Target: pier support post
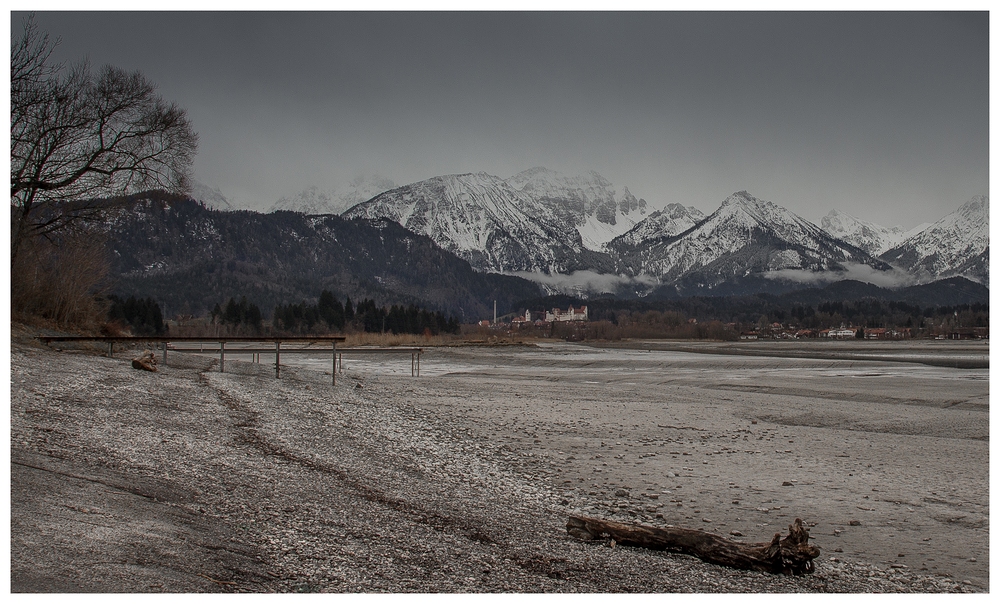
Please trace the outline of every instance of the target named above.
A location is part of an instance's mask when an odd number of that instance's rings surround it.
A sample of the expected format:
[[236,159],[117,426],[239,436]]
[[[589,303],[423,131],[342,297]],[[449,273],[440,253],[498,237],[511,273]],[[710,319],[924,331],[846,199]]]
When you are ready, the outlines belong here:
[[275,341],[275,371],[276,379],[280,379],[280,341]]

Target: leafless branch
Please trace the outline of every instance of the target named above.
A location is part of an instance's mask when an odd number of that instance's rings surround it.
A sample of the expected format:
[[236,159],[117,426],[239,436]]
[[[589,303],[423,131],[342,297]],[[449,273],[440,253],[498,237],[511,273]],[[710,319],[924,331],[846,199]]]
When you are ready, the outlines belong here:
[[[198,140],[183,109],[167,103],[155,93],[155,86],[141,74],[106,65],[93,75],[86,61],[70,66],[49,63],[55,44],[37,30],[31,18],[26,19],[21,37],[11,45],[11,200],[13,217],[12,266],[21,240],[28,235],[49,233],[74,220],[80,214],[51,212],[52,204],[126,194],[154,188],[185,192]],[[50,208],[41,212],[35,217],[38,208]]]

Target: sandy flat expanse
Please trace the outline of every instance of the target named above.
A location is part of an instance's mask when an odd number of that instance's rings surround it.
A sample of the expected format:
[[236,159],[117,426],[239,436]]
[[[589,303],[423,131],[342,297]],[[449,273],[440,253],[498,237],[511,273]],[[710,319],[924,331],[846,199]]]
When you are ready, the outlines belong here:
[[[11,585],[13,591],[188,592],[948,592],[988,590],[988,379],[984,344],[756,343],[631,342],[608,347],[553,343],[525,346],[433,348],[423,354],[420,377],[410,377],[410,355],[346,355],[338,384],[330,385],[330,357],[283,356],[282,379],[275,379],[266,354],[258,365],[227,358],[225,374],[212,356],[173,354],[157,374],[133,370],[125,352],[108,359],[99,348],[60,352],[19,334],[11,346]],[[801,516],[822,552],[813,575],[786,577],[722,568],[682,555],[578,541],[565,533],[566,516],[575,513],[625,521],[699,528],[749,542],[766,541]],[[892,354],[935,363],[885,361]]]
[[[751,344],[631,342],[628,349],[553,343],[532,347],[432,349],[423,355],[420,379],[409,379],[409,360],[345,358],[348,374],[402,390],[399,395],[436,414],[451,416],[481,438],[513,447],[561,491],[571,511],[617,519],[700,528],[727,535],[736,530],[750,540],[765,540],[798,516],[814,527],[810,530],[826,561],[831,557],[947,575],[987,587],[989,564],[989,457],[988,370],[942,367],[941,359],[988,361],[987,343],[760,342]],[[910,361],[931,358],[936,366]],[[865,356],[908,361],[864,360]]]

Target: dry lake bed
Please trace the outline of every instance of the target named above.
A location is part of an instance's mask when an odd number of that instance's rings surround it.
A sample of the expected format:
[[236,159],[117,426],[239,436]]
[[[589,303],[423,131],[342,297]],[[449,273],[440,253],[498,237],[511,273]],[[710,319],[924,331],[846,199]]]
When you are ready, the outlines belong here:
[[[727,535],[733,530],[764,540],[797,517],[814,524],[811,533],[827,559],[832,556],[955,576],[986,587],[989,567],[989,369],[948,367],[988,363],[988,344],[952,342],[848,342],[672,343],[630,342],[615,348],[548,343],[534,347],[436,349],[423,356],[421,379],[410,380],[407,362],[349,357],[345,365],[363,372],[405,375],[406,396],[417,405],[460,422],[482,438],[515,447],[522,457],[532,460],[570,502],[569,508],[591,515],[704,529]],[[638,513],[614,493],[622,491],[644,504]]]
[[[176,355],[156,374],[134,371],[125,359],[12,345],[12,584],[14,591],[78,591],[985,591],[989,584],[989,415],[988,344],[976,342],[793,342],[715,343],[650,341],[603,346],[559,343],[518,346],[428,348],[421,359],[421,377],[410,377],[410,356],[346,354],[336,388],[329,385],[330,359],[289,356],[280,381],[267,366],[228,361],[223,375],[212,358]],[[793,579],[722,569],[684,556],[580,543],[565,535],[566,516],[574,513],[623,521],[701,529],[745,541],[766,541],[802,517],[821,553],[814,576]],[[115,554],[96,570],[66,567],[83,553],[99,559],[109,550]]]

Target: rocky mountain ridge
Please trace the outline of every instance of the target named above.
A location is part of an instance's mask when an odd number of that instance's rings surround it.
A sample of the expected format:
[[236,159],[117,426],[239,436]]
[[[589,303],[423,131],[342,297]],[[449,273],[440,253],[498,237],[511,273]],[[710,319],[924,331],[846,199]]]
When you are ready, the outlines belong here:
[[[215,304],[243,294],[267,312],[276,305],[314,299],[323,288],[359,301],[363,296],[384,304],[413,303],[469,320],[492,316],[492,300],[497,300],[501,314],[515,310],[518,302],[553,293],[573,293],[583,300],[608,291],[618,299],[672,300],[677,298],[776,295],[849,283],[881,283],[880,278],[901,272],[826,234],[793,214],[743,192],[735,194],[718,210],[678,234],[656,238],[652,246],[627,249],[635,241],[620,235],[622,254],[604,253],[604,261],[621,260],[620,272],[578,271],[574,273],[549,275],[550,281],[528,280],[478,270],[431,239],[385,219],[346,219],[333,215],[306,215],[294,212],[215,211],[191,199],[153,192],[111,201],[103,220],[90,224],[110,246],[116,294],[154,297],[172,314],[203,314]],[[946,288],[936,290],[941,305],[983,299],[984,285],[953,276]],[[672,255],[689,264],[673,280],[644,278],[642,264],[669,261]],[[648,220],[691,219],[687,208],[677,207],[649,215]],[[969,271],[988,264],[988,247],[956,269]],[[908,282],[898,281],[881,284],[902,295]],[[927,289],[915,295],[926,303]],[[851,295],[866,295],[855,285]]]
[[345,205],[374,192],[373,197],[356,202],[342,214],[346,219],[388,220],[430,240],[469,263],[477,272],[519,275],[536,282],[549,293],[681,296],[695,294],[736,295],[754,291],[781,292],[801,287],[854,278],[892,288],[960,275],[988,285],[988,197],[977,197],[952,214],[925,229],[903,233],[900,227],[887,228],[834,210],[822,219],[822,228],[779,206],[742,190],[727,197],[716,211],[707,216],[696,208],[673,203],[654,211],[647,202],[592,171],[576,176],[566,176],[539,166],[504,179],[484,172],[446,175],[378,192],[393,183],[379,177],[354,180],[350,196],[337,199],[313,186],[296,196],[280,200],[271,211],[289,211],[312,216],[332,215]]
[[655,275],[664,285],[684,280],[694,280],[709,288],[724,281],[764,274],[779,274],[794,280],[797,272],[844,272],[848,265],[863,264],[878,272],[891,270],[890,266],[872,257],[862,250],[831,236],[808,221],[770,202],[756,198],[745,191],[740,191],[728,197],[716,211],[682,233],[668,237],[658,236],[653,230],[646,238],[622,237],[610,243],[607,248],[616,254],[623,269],[634,275]]
[[973,198],[959,208],[883,254],[882,259],[924,281],[956,276],[964,276],[988,286],[989,278],[989,200],[987,196],[980,195]]
[[895,261],[896,256],[878,257],[890,247],[901,245],[907,235],[899,227],[887,228],[835,211],[823,219],[823,229],[785,209],[743,191],[730,195],[709,217],[696,208],[674,203],[652,212],[648,203],[625,188],[620,189],[595,172],[569,177],[538,166],[506,179],[484,173],[441,176],[387,191],[344,212],[346,218],[389,219],[428,237],[484,272],[516,273],[547,284],[552,276],[582,272],[613,277],[636,292],[651,291],[649,283],[706,287],[756,276],[771,280],[826,282],[869,275],[879,284],[921,282],[960,274],[983,283],[986,276],[984,245],[972,245],[977,254],[961,253],[957,241],[967,238],[968,221],[958,223],[946,233],[940,229],[936,240],[953,251],[944,262]]
[[416,233],[430,237],[442,247],[466,260],[477,270],[502,273],[522,271],[548,273],[563,273],[586,269],[605,272],[612,267],[606,255],[587,249],[580,233],[571,222],[551,205],[544,204],[500,177],[480,173],[439,176],[388,191],[352,208],[342,215],[349,219],[389,219]]

